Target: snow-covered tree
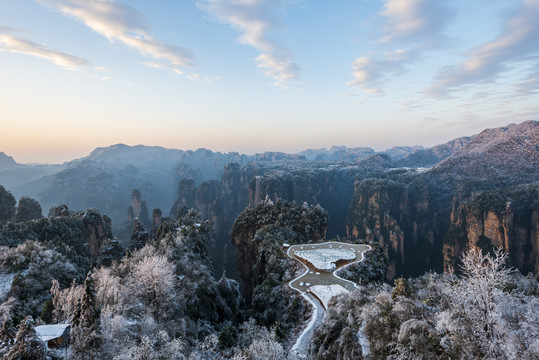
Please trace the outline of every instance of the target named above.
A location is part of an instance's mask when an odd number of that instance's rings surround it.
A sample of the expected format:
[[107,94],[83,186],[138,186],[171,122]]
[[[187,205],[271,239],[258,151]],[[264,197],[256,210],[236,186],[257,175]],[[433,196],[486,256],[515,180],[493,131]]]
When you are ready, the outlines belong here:
[[500,306],[504,296],[502,288],[509,279],[511,270],[504,267],[509,255],[501,250],[494,250],[493,255],[487,254],[477,249],[471,249],[463,255],[461,268],[463,277],[458,281],[453,278],[446,279],[446,294],[451,305],[449,309],[439,315],[438,330],[447,333],[445,340],[450,341],[461,357],[498,358],[504,354],[503,345],[504,341],[503,336],[504,321],[502,317]]
[[179,339],[171,339],[165,331],[161,330],[149,336],[143,336],[139,344],[127,349],[122,353],[114,357],[114,360],[159,360],[163,359],[172,360],[185,360],[186,356],[184,355],[185,349],[184,343]]
[[4,321],[0,330],[0,342],[8,346],[12,345],[14,341],[16,334],[16,330],[13,324],[13,322],[11,318],[9,318]]
[[100,352],[100,348],[102,340],[100,336],[100,313],[101,309],[96,300],[95,283],[91,273],[88,273],[87,277],[84,283],[84,289],[82,297],[72,320],[71,343],[71,349],[72,357],[78,359],[95,359]]
[[34,321],[31,316],[29,316],[22,320],[19,326],[14,345],[5,357],[6,360],[42,360],[46,359],[45,353],[46,349],[44,342],[39,339],[34,328]]
[[136,264],[134,270],[134,276],[133,280],[136,284],[137,295],[144,301],[145,305],[157,310],[168,301],[172,301],[175,268],[173,264],[167,260],[166,256],[157,255],[146,257]]

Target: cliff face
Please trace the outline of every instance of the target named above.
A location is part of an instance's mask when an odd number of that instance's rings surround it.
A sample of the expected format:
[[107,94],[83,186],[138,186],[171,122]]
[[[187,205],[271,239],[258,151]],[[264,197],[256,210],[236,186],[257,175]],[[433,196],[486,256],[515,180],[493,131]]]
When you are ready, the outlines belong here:
[[299,203],[320,204],[328,213],[330,220],[328,231],[328,237],[341,236],[345,234],[346,218],[354,191],[354,179],[369,175],[373,176],[392,166],[391,161],[387,155],[376,155],[355,164],[346,163],[330,164],[323,164],[311,167],[283,167],[279,169],[270,169],[264,172],[259,172],[257,177],[251,177],[249,184],[249,205],[256,205],[259,200],[267,197],[273,200],[278,198]]
[[432,186],[421,178],[410,184],[406,184],[391,180],[368,179],[361,181],[356,181],[355,190],[347,218],[347,235],[378,242],[385,251],[389,259],[387,278],[391,279],[401,274],[406,275],[421,273],[430,268],[436,270],[441,269],[441,250],[440,235],[446,225],[440,222],[440,212],[433,194]]
[[444,271],[457,270],[458,259],[462,252],[470,248],[479,248],[488,250],[494,247],[501,248],[510,254],[511,265],[521,270],[524,274],[539,271],[539,246],[538,242],[539,226],[539,198],[537,187],[527,186],[505,191],[485,191],[477,193],[467,199],[455,198],[452,208],[450,229],[444,240],[443,254],[444,258]]
[[215,267],[218,271],[225,270],[228,276],[237,277],[234,250],[229,246],[230,242],[230,231],[236,217],[248,204],[248,191],[249,175],[245,170],[241,169],[239,163],[229,163],[224,168],[222,177],[220,181],[211,180],[202,182],[197,186],[194,180],[185,178],[180,179],[177,198],[170,211],[170,216],[176,218],[189,209],[194,208],[198,210],[204,220],[210,220],[210,234],[212,241],[211,253],[215,261]]
[[458,270],[459,259],[465,250],[474,247],[489,251],[496,246],[510,253],[511,264],[525,273],[539,270],[539,263],[537,218],[539,211],[538,180],[539,158],[539,121],[528,121],[521,124],[486,130],[471,138],[461,138],[431,149],[418,151],[402,159],[401,163],[415,159],[421,161],[445,159],[430,171],[386,174],[384,179],[357,180],[347,221],[347,235],[379,241],[389,257],[388,279],[400,275],[418,275],[427,270]]
[[538,184],[523,185],[509,188],[494,188],[496,190],[477,190],[477,187],[493,188],[494,184],[475,184],[473,191],[467,189],[465,184],[458,187],[441,190],[442,185],[438,179],[420,175],[411,182],[375,179],[362,180],[356,183],[354,196],[347,219],[347,235],[379,242],[389,259],[388,280],[400,275],[414,276],[430,269],[437,271],[459,271],[458,264],[463,252],[471,248],[479,248],[489,252],[494,248],[501,248],[510,254],[511,265],[526,273],[539,271],[539,245],[538,241],[539,197]]

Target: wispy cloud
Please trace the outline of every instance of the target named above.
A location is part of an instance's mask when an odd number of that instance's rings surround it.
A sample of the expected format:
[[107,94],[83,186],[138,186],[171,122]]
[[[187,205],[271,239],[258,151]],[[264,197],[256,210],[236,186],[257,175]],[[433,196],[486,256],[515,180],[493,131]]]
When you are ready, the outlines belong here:
[[382,85],[388,77],[400,74],[406,71],[406,66],[420,58],[422,52],[436,47],[445,41],[444,29],[452,17],[453,11],[448,6],[447,1],[441,0],[386,0],[384,5],[378,16],[377,26],[381,24],[381,33],[378,39],[379,46],[391,48],[391,51],[375,52],[357,58],[352,64],[353,72],[353,80],[349,81],[346,85],[354,85],[371,94],[383,94]]
[[[159,62],[157,67],[168,68],[180,73],[179,67],[194,65],[195,61],[190,52],[182,47],[163,43],[153,37],[149,34],[145,16],[128,5],[121,2],[109,0],[37,0],[43,4],[57,9],[62,13],[83,22],[88,27],[112,41],[118,41],[136,50],[145,56]],[[150,64],[155,65],[155,62]]]
[[368,93],[382,95],[381,85],[386,78],[390,75],[397,75],[405,71],[405,65],[416,59],[418,54],[416,50],[395,50],[397,51],[386,52],[383,56],[378,58],[367,56],[360,57],[355,60],[352,65],[354,79],[348,82],[347,85],[355,85],[360,87],[364,91]]
[[[516,96],[527,96],[539,92],[539,70],[529,76],[524,82],[514,85],[516,92]],[[539,69],[539,64],[535,67]]]
[[383,29],[383,33],[380,39],[381,42],[406,41],[406,42],[418,40],[422,43],[429,42],[440,41],[440,37],[451,18],[452,12],[444,0],[386,0],[384,7],[380,14],[382,17]]
[[0,51],[6,51],[16,53],[24,54],[44,59],[64,68],[73,69],[82,66],[91,66],[90,62],[84,58],[56,50],[23,38],[12,36],[18,30],[0,25]]
[[[435,81],[426,91],[432,95],[438,97],[446,96],[465,85],[476,83],[484,83],[493,81],[501,73],[511,67],[515,62],[528,61],[539,56],[538,36],[539,32],[539,0],[523,0],[519,8],[506,19],[503,28],[502,34],[495,39],[471,50],[467,59],[459,64],[442,69],[436,77]],[[535,84],[532,78],[529,85]]]
[[269,33],[283,27],[276,13],[286,5],[287,0],[202,0],[198,5],[203,9],[213,15],[219,20],[231,26],[243,34],[239,38],[241,43],[252,46],[261,53],[256,59],[258,65],[266,74],[274,79],[274,85],[285,87],[292,81],[299,79],[299,66],[291,61],[292,55],[290,51],[270,38]]

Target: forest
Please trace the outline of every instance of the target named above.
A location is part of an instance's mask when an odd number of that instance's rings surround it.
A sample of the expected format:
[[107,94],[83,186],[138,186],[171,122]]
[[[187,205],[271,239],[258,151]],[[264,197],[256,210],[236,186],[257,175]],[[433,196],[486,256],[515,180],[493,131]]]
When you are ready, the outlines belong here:
[[[88,260],[89,247],[77,242],[84,230],[103,226],[103,218],[97,211],[71,212],[63,208],[63,214],[4,226],[0,239],[5,239],[6,233],[49,234],[61,228],[64,237],[49,241],[26,240],[17,245],[3,246],[0,252],[0,267],[4,281],[11,284],[4,289],[0,309],[2,356],[7,359],[298,359],[304,356],[315,359],[536,359],[539,353],[539,287],[534,274],[521,275],[519,271],[507,266],[508,254],[499,249],[488,253],[473,249],[463,254],[459,275],[430,273],[414,278],[396,278],[393,283],[383,282],[388,262],[382,247],[374,243],[363,261],[342,271],[340,275],[360,284],[356,290],[333,298],[322,324],[316,328],[306,355],[290,352],[295,339],[306,325],[312,312],[310,305],[287,283],[302,272],[298,264],[286,257],[283,247],[284,242],[309,243],[313,233],[327,229],[327,214],[322,208],[267,200],[244,212],[236,220],[233,233],[245,234],[246,227],[252,231],[254,282],[240,284],[224,275],[217,280],[209,252],[209,225],[194,209],[180,218],[164,221],[150,240],[141,247],[136,242],[124,250],[110,238],[103,242],[94,261]],[[63,347],[48,347],[38,336],[36,330],[43,324],[70,324],[69,344]],[[360,239],[339,239],[356,243]]]

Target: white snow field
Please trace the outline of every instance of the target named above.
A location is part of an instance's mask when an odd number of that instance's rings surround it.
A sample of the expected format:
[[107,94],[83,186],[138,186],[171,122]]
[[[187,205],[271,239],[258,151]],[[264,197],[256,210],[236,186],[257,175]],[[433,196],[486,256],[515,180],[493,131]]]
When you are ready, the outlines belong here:
[[323,249],[301,250],[295,252],[296,256],[308,262],[315,268],[319,270],[326,271],[331,271],[335,270],[336,266],[336,262],[340,260],[353,260],[357,257],[354,252],[346,249],[338,248],[330,248],[328,249]]
[[327,310],[330,299],[335,296],[340,294],[349,292],[349,290],[338,284],[332,284],[330,285],[316,285],[312,286],[307,290],[310,292],[317,298],[318,298],[326,310]]

